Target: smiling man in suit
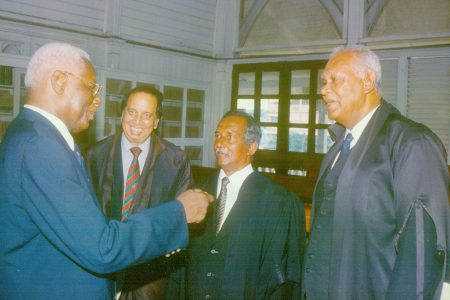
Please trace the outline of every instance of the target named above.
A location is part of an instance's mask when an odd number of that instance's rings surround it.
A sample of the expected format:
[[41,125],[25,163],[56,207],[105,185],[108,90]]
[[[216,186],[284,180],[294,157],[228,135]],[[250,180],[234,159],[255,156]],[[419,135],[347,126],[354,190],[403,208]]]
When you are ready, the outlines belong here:
[[266,177],[252,170],[251,160],[257,150],[261,136],[261,130],[254,118],[242,112],[231,112],[225,114],[216,129],[214,147],[218,164],[221,169],[206,185],[206,190],[217,196],[216,205],[211,207],[204,225],[194,229],[190,246],[190,264],[188,274],[189,299],[297,299],[300,295],[301,261],[305,235],[305,223],[302,203],[292,194]]
[[25,107],[10,125],[0,147],[0,299],[111,299],[113,295],[111,282],[104,274],[114,272],[134,264],[143,262],[187,246],[188,240],[188,223],[201,221],[207,211],[209,198],[204,192],[189,190],[180,195],[177,200],[131,215],[125,222],[107,221],[100,207],[88,178],[84,163],[70,132],[78,132],[87,129],[100,102],[98,95],[101,87],[96,81],[95,71],[86,52],[67,43],[49,43],[38,49],[30,60],[24,82],[29,89]]
[[[163,95],[156,88],[149,86],[140,86],[131,90],[122,105],[122,131],[99,142],[87,152],[87,158],[88,168],[94,188],[103,210],[108,219],[124,220],[128,216],[147,208],[156,206],[169,201],[180,194],[188,188],[192,181],[189,161],[181,149],[169,142],[159,137],[155,132],[162,115],[162,109]],[[185,256],[182,251],[168,258],[164,256],[158,259],[128,269],[117,276],[121,291],[120,299],[144,300],[149,299],[173,299],[184,298],[184,274]],[[133,164],[133,155],[132,150],[137,148],[140,152],[138,158],[138,173],[140,174],[133,198],[128,202],[129,196],[127,192],[127,181],[129,167]]]

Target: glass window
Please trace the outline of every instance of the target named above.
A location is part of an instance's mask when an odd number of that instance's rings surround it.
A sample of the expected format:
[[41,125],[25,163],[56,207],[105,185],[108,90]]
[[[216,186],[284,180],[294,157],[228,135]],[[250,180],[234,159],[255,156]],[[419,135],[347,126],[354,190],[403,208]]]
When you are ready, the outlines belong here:
[[253,95],[255,90],[255,73],[240,73],[239,76],[239,85],[238,94],[241,95]]
[[[107,80],[106,89],[105,112],[106,117],[121,117],[121,107],[122,101],[124,101],[126,96],[132,88],[132,81],[114,79],[108,78]],[[105,132],[108,136],[110,134]]]
[[296,70],[291,72],[291,94],[309,94],[310,80],[310,70]]
[[261,127],[262,134],[262,138],[260,144],[259,149],[272,150],[276,150],[277,144],[277,127]]
[[267,122],[274,123],[278,122],[278,99],[263,99],[261,100],[261,104],[260,121],[263,122]]
[[12,114],[14,106],[14,98],[13,75],[13,67],[7,66],[0,66],[0,113],[5,114]]
[[246,113],[252,116],[254,116],[254,99],[238,99],[237,102],[237,109],[245,111]]
[[296,152],[307,152],[308,136],[308,129],[306,128],[289,128],[289,151]]
[[203,118],[204,96],[205,91],[194,89],[187,89],[187,101],[186,124],[186,132],[185,137],[194,138],[198,138],[203,137]]
[[279,72],[263,72],[262,75],[262,88],[261,93],[264,95],[278,95],[279,91]]
[[321,94],[321,90],[323,85],[322,77],[323,71],[323,69],[319,69],[321,70],[318,70],[317,75],[318,73],[317,80],[317,94]]
[[333,143],[333,142],[331,138],[327,129],[316,129],[315,132],[315,152],[318,153],[326,153],[331,147]]
[[309,120],[309,100],[305,99],[291,99],[290,101],[289,114],[289,122],[292,124],[308,124]]
[[183,88],[170,86],[164,86],[163,116],[162,121],[162,133],[163,137],[181,137],[182,129],[183,102]]
[[328,117],[327,108],[325,103],[322,99],[318,99],[316,103],[316,124],[329,124],[334,123]]

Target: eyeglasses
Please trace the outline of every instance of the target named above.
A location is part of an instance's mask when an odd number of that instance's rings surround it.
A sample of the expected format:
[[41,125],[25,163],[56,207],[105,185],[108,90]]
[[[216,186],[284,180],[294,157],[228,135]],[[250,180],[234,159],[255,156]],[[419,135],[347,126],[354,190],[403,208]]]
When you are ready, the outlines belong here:
[[89,81],[80,77],[77,75],[67,71],[66,71],[63,73],[71,75],[75,77],[81,81],[92,91],[92,94],[94,98],[97,97],[97,96],[102,88],[102,84],[101,86],[100,84],[95,82]]

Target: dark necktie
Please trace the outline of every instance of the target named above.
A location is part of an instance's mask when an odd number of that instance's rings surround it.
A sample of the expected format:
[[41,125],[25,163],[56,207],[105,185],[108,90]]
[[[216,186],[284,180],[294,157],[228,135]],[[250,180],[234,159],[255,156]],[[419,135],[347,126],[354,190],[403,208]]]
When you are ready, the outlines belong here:
[[82,169],[86,176],[87,176],[87,171],[82,154],[81,153],[77,144],[74,144],[74,151],[76,155],[77,160],[79,164],[82,168]]
[[130,149],[133,155],[133,159],[130,165],[127,175],[124,200],[123,198],[122,215],[121,220],[124,221],[128,216],[131,205],[132,205],[137,188],[140,176],[140,170],[138,158],[142,150],[138,147],[134,147]]
[[[348,155],[350,151],[350,145],[353,139],[353,137],[351,133],[348,133],[345,138],[343,143],[341,147],[341,150],[339,156],[334,165],[336,165],[340,162],[345,161],[345,160]],[[333,167],[334,169],[334,166]]]
[[224,212],[225,208],[227,193],[227,186],[230,182],[228,177],[224,177],[223,179],[222,177],[222,183],[221,190],[219,196],[219,201],[217,213],[216,234],[217,235],[220,230],[221,226],[221,223],[224,216]]

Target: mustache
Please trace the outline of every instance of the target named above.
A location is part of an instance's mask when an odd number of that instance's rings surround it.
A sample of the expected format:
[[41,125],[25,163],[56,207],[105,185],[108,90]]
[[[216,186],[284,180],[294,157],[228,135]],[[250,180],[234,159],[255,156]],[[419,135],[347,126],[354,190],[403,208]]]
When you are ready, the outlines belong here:
[[227,154],[225,148],[219,147],[217,149],[216,147],[215,153],[218,154]]

